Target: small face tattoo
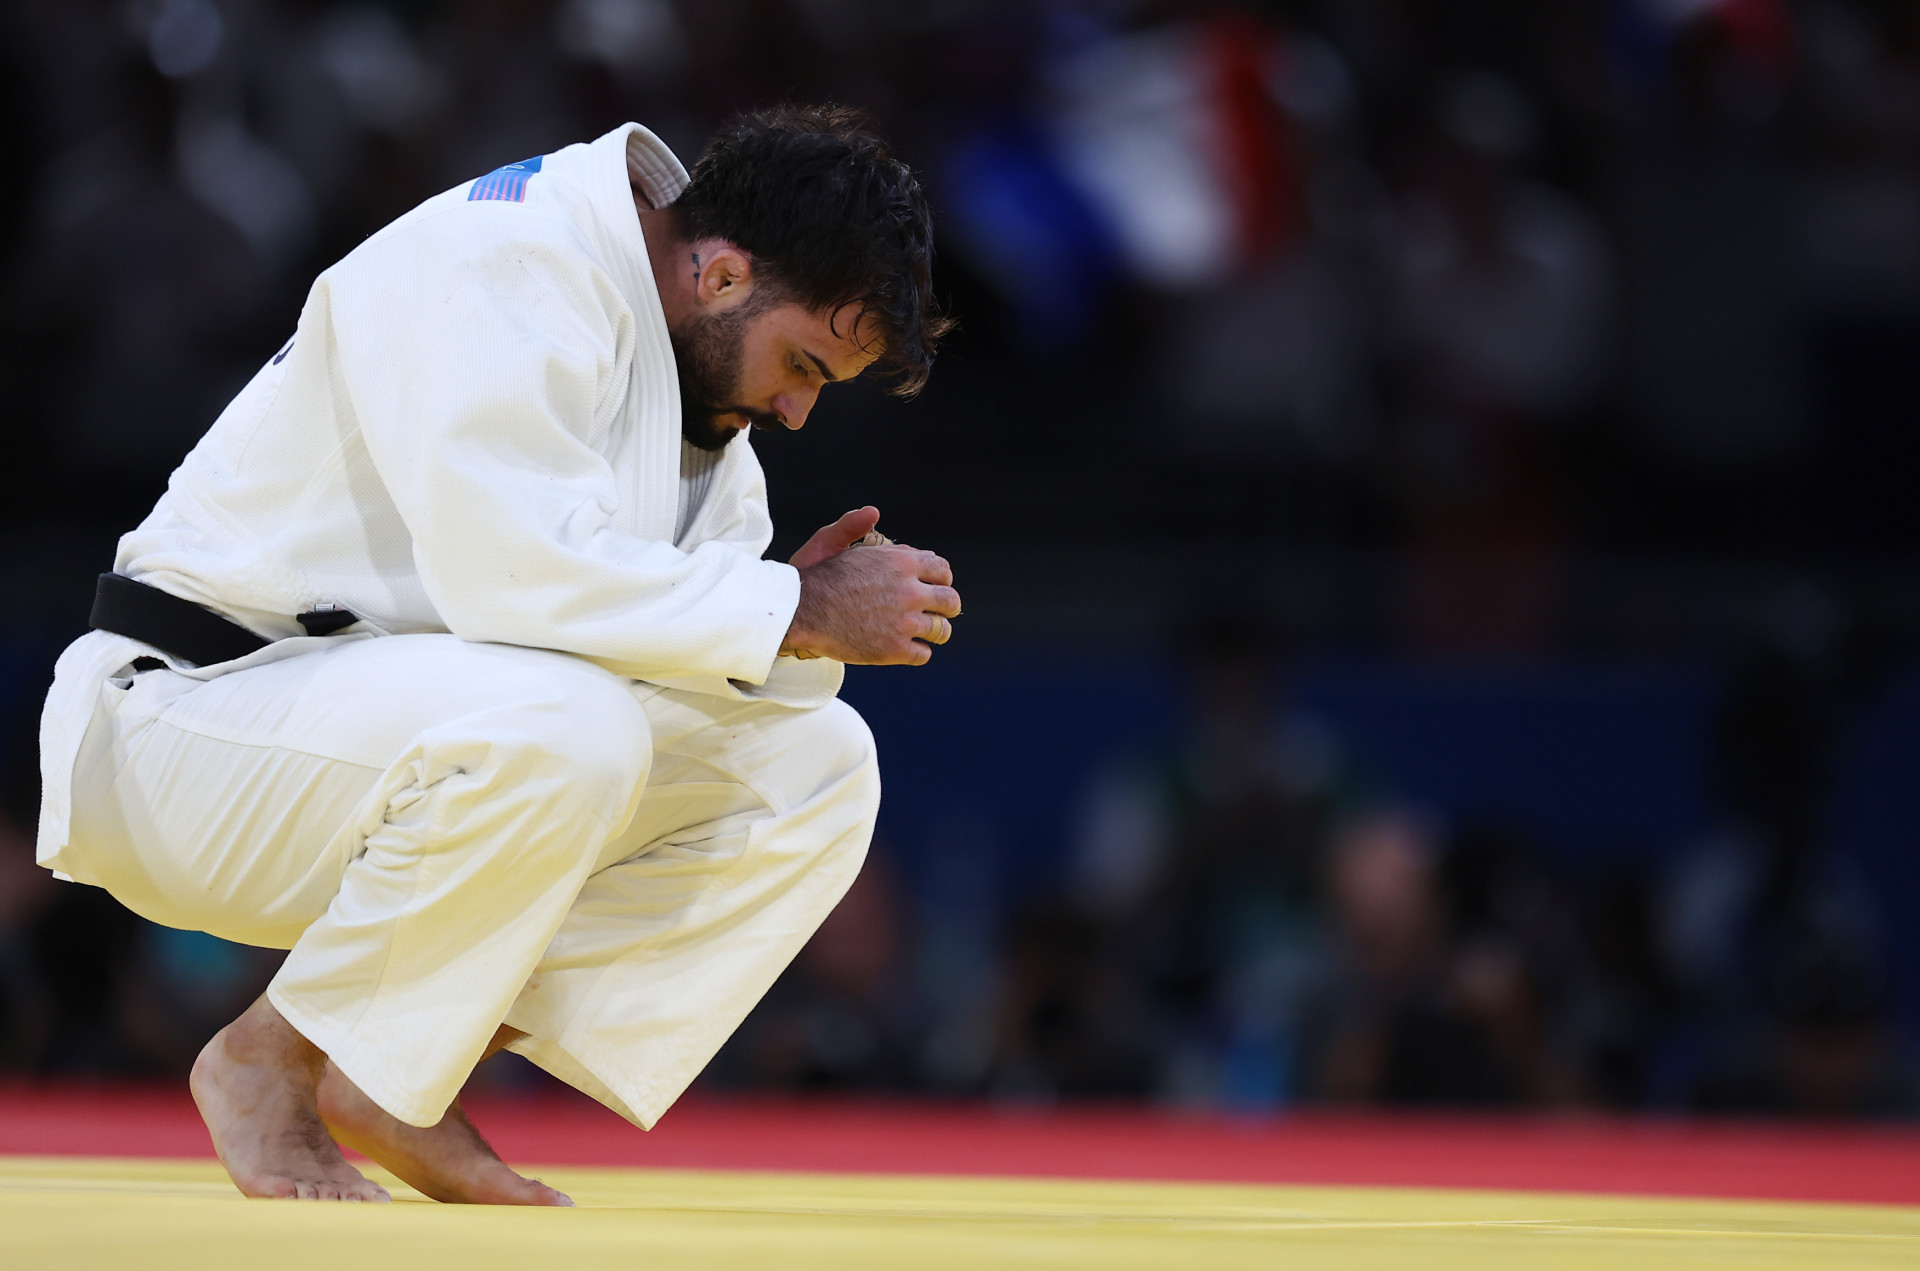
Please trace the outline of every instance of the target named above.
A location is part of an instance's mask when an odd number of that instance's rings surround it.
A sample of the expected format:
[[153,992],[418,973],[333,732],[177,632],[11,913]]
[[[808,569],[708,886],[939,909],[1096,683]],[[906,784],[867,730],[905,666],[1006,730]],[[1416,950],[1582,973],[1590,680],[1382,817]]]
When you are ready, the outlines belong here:
[[697,284],[701,271],[699,254],[696,252],[691,254],[694,267],[694,277]]

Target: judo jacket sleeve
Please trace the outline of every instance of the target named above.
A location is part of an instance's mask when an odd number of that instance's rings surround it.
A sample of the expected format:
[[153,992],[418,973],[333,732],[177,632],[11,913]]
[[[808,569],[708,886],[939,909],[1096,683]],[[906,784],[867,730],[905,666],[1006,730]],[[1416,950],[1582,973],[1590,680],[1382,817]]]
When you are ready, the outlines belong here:
[[708,541],[682,552],[670,540],[680,445],[677,385],[658,310],[638,317],[590,254],[557,231],[511,235],[449,232],[444,218],[428,218],[366,244],[322,279],[336,382],[350,399],[375,467],[410,534],[417,573],[449,630],[467,639],[573,651],[638,680],[710,675],[757,686],[766,680],[799,599],[797,570],[758,558],[765,541]]

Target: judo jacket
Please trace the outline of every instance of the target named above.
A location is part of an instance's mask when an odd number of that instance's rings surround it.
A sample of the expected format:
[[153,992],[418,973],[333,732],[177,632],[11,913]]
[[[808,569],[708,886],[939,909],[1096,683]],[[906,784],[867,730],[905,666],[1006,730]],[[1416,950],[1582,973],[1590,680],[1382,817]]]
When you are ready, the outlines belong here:
[[[427,632],[575,653],[632,679],[725,696],[819,705],[839,690],[838,663],[776,657],[799,599],[798,571],[761,558],[772,537],[762,472],[744,434],[701,477],[697,506],[682,506],[679,382],[633,194],[664,208],[687,186],[686,169],[648,129],[629,123],[598,139],[507,167],[434,197],[368,239],[314,282],[291,338],[238,394],[176,471],[151,515],[120,542],[114,570],[217,611],[276,643],[237,661],[201,669],[166,658],[175,669],[206,678],[313,648],[294,616],[331,603],[363,618],[338,640]],[[72,764],[103,684],[136,657],[161,654],[130,638],[94,631],[63,654],[42,720],[43,799],[37,856],[54,867],[67,835]]]

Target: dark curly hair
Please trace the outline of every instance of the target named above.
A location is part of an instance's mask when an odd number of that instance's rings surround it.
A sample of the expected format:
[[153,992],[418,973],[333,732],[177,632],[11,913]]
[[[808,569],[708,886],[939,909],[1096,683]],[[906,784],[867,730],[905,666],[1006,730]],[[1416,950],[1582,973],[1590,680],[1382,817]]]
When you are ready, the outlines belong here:
[[814,310],[857,305],[883,348],[875,364],[894,379],[891,392],[909,398],[925,384],[938,341],[954,325],[935,302],[931,291],[932,229],[928,202],[913,171],[894,157],[862,111],[832,105],[780,107],[741,115],[718,132],[693,169],[691,183],[674,205],[688,239],[722,237],[746,251],[779,294]]

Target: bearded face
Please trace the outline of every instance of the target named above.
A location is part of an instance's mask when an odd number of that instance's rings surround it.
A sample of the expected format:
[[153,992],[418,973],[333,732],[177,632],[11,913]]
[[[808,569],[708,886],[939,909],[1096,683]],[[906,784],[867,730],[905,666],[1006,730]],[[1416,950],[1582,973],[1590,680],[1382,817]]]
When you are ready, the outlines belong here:
[[745,405],[741,400],[746,332],[753,319],[770,306],[771,297],[757,294],[735,308],[719,314],[695,316],[668,331],[679,379],[683,438],[695,447],[709,451],[721,450],[749,425],[763,429],[777,427],[781,421],[775,414]]

